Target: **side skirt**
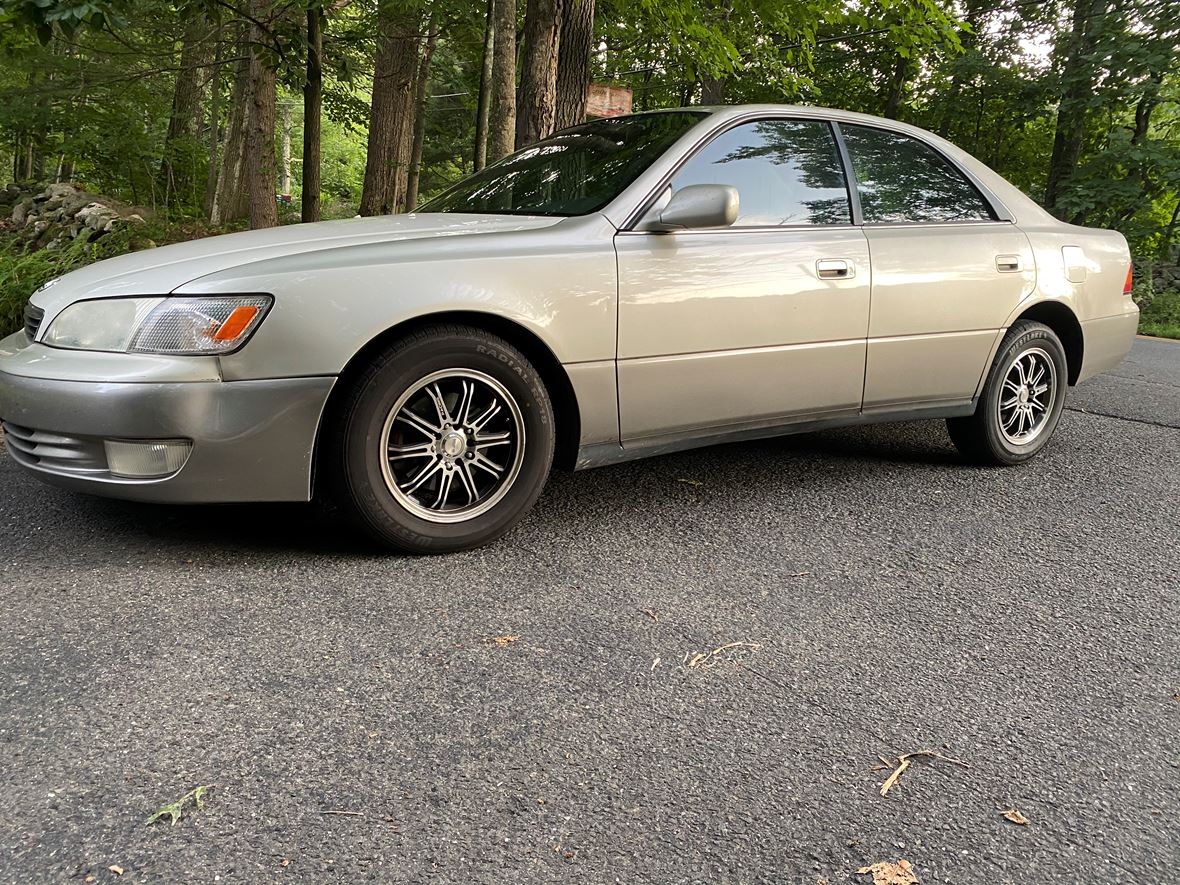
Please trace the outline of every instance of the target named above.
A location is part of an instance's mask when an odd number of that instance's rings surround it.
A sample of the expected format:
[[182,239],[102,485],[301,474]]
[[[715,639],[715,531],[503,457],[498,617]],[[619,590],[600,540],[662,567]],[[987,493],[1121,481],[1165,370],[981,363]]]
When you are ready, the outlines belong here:
[[584,446],[579,449],[575,470],[590,469],[655,456],[719,444],[776,437],[842,427],[966,416],[973,414],[976,408],[977,398],[931,404],[880,407],[856,413],[824,418],[781,419],[749,425],[719,427],[628,441],[625,446],[613,442]]

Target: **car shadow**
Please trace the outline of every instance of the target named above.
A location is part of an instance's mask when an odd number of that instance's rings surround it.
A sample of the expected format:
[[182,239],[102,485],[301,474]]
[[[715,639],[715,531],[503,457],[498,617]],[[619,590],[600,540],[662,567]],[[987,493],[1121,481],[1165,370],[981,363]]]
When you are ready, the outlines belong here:
[[[649,507],[683,506],[683,486],[675,487],[680,476],[706,475],[748,496],[768,495],[760,473],[767,463],[775,463],[778,476],[802,488],[825,480],[818,468],[838,462],[842,475],[878,474],[885,465],[940,469],[964,466],[945,434],[931,422],[924,425],[872,425],[712,446],[575,474],[556,473],[530,520],[579,522],[616,510],[623,501],[632,502],[637,491],[652,497]],[[171,548],[178,551],[215,548],[231,556],[262,552],[298,552],[301,556],[368,557],[388,555],[339,511],[322,503],[163,505],[121,501],[55,491],[57,509],[70,511],[72,522],[86,523],[92,539],[96,531],[156,549]],[[579,526],[568,525],[559,533],[577,537]],[[566,506],[572,497],[577,506]]]

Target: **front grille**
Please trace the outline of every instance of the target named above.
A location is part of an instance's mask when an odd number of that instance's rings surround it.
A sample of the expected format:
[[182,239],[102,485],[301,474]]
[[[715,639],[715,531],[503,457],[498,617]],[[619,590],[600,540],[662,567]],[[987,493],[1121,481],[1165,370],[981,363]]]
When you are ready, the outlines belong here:
[[75,475],[105,474],[107,470],[105,451],[101,439],[77,437],[31,429],[4,421],[2,424],[10,455],[20,463],[54,472]]
[[24,310],[24,327],[26,335],[30,341],[34,341],[44,317],[44,310],[29,303],[27,303]]

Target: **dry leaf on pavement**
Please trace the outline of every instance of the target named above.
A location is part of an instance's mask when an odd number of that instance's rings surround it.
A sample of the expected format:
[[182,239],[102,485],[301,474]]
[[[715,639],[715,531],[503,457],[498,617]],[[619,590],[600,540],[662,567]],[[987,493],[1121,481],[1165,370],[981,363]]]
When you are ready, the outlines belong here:
[[498,646],[502,647],[518,640],[520,636],[514,635],[502,635],[493,638],[492,642]]
[[1029,819],[1018,810],[1014,808],[1012,808],[1002,812],[1002,816],[1009,821],[1018,825],[1026,825],[1029,823]]
[[857,875],[863,875],[871,874],[873,878],[873,885],[920,885],[918,880],[909,861],[903,859],[895,862],[877,862],[869,866],[858,868]]

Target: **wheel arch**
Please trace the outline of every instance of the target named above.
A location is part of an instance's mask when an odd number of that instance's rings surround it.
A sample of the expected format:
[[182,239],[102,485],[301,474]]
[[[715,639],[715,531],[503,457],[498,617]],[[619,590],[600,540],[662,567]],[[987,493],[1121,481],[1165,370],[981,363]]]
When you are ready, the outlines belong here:
[[1051,328],[1061,341],[1066,355],[1069,385],[1073,386],[1077,383],[1082,367],[1084,352],[1084,336],[1081,324],[1073,310],[1061,301],[1042,301],[1027,308],[1012,320],[1011,325],[1022,320],[1029,320],[1039,322]]
[[498,315],[476,311],[445,311],[417,316],[390,327],[363,345],[347,363],[334,384],[321,414],[312,457],[311,492],[314,498],[325,436],[324,429],[338,414],[345,394],[360,374],[382,350],[398,339],[422,328],[443,323],[453,323],[472,327],[500,336],[522,352],[540,374],[553,405],[556,437],[554,464],[564,469],[574,469],[580,441],[580,412],[573,386],[564,368],[548,345],[532,331],[517,322]]

